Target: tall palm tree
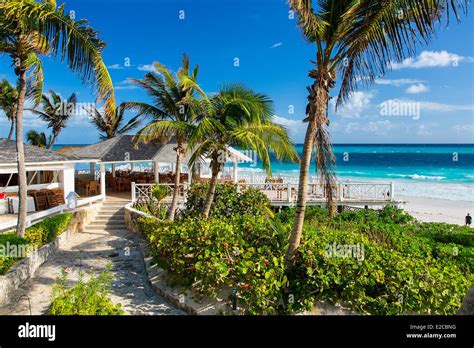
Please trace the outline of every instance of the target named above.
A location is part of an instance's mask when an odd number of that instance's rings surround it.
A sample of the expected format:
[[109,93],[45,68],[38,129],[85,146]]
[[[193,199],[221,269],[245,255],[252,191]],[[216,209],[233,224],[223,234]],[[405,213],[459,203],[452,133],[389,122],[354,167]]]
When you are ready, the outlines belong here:
[[43,148],[48,148],[50,143],[52,142],[52,136],[50,135],[48,136],[43,132],[40,133],[35,130],[31,130],[27,132],[26,137],[28,143],[35,146]]
[[12,60],[15,74],[18,78],[18,98],[16,118],[16,139],[18,171],[19,199],[19,207],[17,232],[20,236],[24,236],[26,225],[27,183],[23,139],[23,113],[28,81],[27,76],[28,70],[33,74],[30,83],[32,92],[31,96],[37,106],[41,100],[43,81],[43,71],[40,56],[47,54],[53,56],[59,55],[60,59],[65,61],[70,69],[78,74],[81,79],[93,87],[97,94],[97,102],[105,100],[106,107],[114,107],[114,93],[111,78],[101,56],[105,43],[98,38],[96,32],[83,20],[75,22],[65,11],[64,4],[57,8],[55,0],[47,0],[40,2],[33,0],[10,0],[0,3],[0,53],[8,54]]
[[190,158],[190,164],[193,165],[206,159],[210,159],[211,177],[203,210],[204,217],[209,217],[211,207],[213,202],[219,174],[222,170],[228,155],[228,148],[235,145],[243,149],[254,150],[262,161],[263,167],[271,176],[270,153],[274,152],[277,158],[293,161],[299,161],[297,153],[287,134],[285,128],[272,122],[273,110],[273,103],[267,96],[256,93],[242,85],[232,85],[222,88],[218,94],[209,99],[205,94],[202,100],[204,111],[198,119],[198,124],[194,126],[189,143],[189,149],[193,149],[193,153]]
[[60,95],[49,89],[49,95],[43,93],[41,102],[42,106],[42,110],[32,109],[31,110],[34,114],[38,115],[41,119],[47,123],[47,127],[52,130],[52,139],[48,144],[47,148],[51,149],[55,143],[62,129],[66,127],[67,122],[75,112],[77,100],[76,94],[73,92],[67,100],[63,100]]
[[144,89],[152,99],[153,105],[140,102],[124,102],[125,109],[131,109],[137,111],[139,116],[148,116],[152,120],[136,134],[136,142],[141,142],[146,143],[154,141],[166,142],[173,138],[176,140],[176,159],[175,178],[173,194],[168,220],[173,221],[175,217],[178,201],[178,197],[180,189],[180,182],[181,168],[185,151],[185,146],[192,128],[194,120],[193,103],[194,100],[193,95],[196,88],[192,87],[184,87],[182,83],[183,77],[188,77],[196,82],[199,68],[198,65],[190,72],[190,58],[183,54],[182,65],[178,72],[174,75],[163,64],[156,62],[154,65],[156,72],[147,73],[142,80],[129,79]]
[[287,266],[291,268],[301,237],[305,211],[309,170],[312,152],[314,146],[317,158],[317,169],[326,190],[329,212],[333,211],[332,197],[335,190],[335,162],[327,128],[329,124],[328,113],[328,105],[330,98],[330,90],[335,87],[336,75],[340,77],[336,106],[340,106],[360,84],[367,85],[377,77],[382,76],[392,61],[399,62],[415,53],[416,45],[421,42],[427,43],[435,32],[435,24],[440,21],[443,12],[451,10],[458,18],[458,9],[464,7],[466,0],[363,0],[356,1],[337,0],[289,0],[290,7],[298,14],[299,24],[306,39],[316,46],[316,60],[311,62],[315,65],[308,76],[315,81],[307,88],[309,93],[306,111],[307,117],[304,121],[308,123],[302,154],[295,219],[286,258]]
[[91,107],[83,109],[90,115],[90,120],[100,133],[100,139],[103,140],[112,138],[120,134],[124,134],[132,130],[138,126],[140,121],[138,116],[136,116],[131,119],[124,125],[125,118],[124,118],[126,109],[123,104],[122,104],[117,107],[111,108],[103,108],[99,109]]
[[10,130],[8,136],[8,140],[11,140],[14,132],[15,124],[16,109],[17,105],[18,97],[18,88],[11,86],[9,82],[5,79],[3,79],[0,84],[0,109],[3,110],[6,116],[10,123]]

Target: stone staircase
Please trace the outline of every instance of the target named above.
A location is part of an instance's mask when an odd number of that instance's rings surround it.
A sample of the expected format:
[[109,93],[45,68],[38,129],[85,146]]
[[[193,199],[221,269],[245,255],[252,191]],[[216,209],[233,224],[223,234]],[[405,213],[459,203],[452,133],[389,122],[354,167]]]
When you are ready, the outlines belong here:
[[100,232],[116,230],[128,230],[125,224],[124,215],[124,208],[127,202],[120,201],[116,202],[112,201],[106,201],[101,208],[94,220],[84,227],[84,232]]

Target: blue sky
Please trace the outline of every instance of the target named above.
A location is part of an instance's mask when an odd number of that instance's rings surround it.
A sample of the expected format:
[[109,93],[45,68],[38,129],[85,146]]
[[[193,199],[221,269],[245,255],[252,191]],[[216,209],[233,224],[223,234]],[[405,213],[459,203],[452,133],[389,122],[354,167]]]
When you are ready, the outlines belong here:
[[[302,122],[306,101],[306,86],[311,83],[306,74],[311,67],[310,59],[315,56],[315,47],[305,41],[296,25],[296,20],[288,17],[289,8],[284,0],[203,0],[198,2],[190,0],[71,0],[66,2],[68,10],[74,10],[77,18],[87,18],[107,44],[103,57],[109,67],[116,89],[117,102],[128,101],[147,101],[146,94],[126,81],[128,77],[141,78],[154,61],[159,61],[175,71],[179,66],[184,52],[190,55],[192,64],[200,64],[199,82],[208,93],[217,91],[222,84],[239,81],[259,92],[267,94],[275,103],[275,120],[287,126],[294,141],[299,143],[303,141],[305,126]],[[339,143],[474,143],[474,44],[473,40],[474,20],[468,14],[459,25],[452,20],[449,28],[441,27],[436,38],[427,46],[419,48],[416,57],[403,63],[372,85],[355,93],[339,112],[330,111],[332,141]],[[51,88],[65,97],[76,91],[80,102],[91,103],[95,98],[63,64],[44,57],[46,90]],[[61,134],[57,143],[68,144],[92,143],[98,141],[98,133],[84,116],[76,116]],[[0,57],[0,76],[14,82],[8,57]],[[45,130],[45,126],[35,116],[26,113],[25,132],[30,129]],[[0,136],[6,136],[8,129],[6,118],[0,115]],[[408,111],[398,113],[394,106],[408,106]],[[383,106],[388,106],[391,112],[382,113]],[[237,57],[240,66],[233,66]]]

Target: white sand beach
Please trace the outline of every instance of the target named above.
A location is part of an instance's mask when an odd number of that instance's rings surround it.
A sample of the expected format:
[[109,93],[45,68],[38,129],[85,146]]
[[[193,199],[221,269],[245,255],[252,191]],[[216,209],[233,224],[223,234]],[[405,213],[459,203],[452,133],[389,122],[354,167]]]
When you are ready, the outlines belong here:
[[464,225],[464,218],[468,212],[469,214],[474,216],[474,202],[460,201],[448,200],[442,199],[424,198],[404,196],[398,196],[398,199],[408,202],[404,206],[405,210],[420,221],[429,222],[443,222],[461,225]]

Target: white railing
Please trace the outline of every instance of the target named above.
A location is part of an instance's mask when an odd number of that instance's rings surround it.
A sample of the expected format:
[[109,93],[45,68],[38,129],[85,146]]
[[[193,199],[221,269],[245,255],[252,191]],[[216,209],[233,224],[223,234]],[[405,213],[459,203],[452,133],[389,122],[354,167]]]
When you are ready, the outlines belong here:
[[[170,203],[175,185],[168,183],[163,183],[155,184],[157,183],[147,184],[139,184],[132,181],[131,190],[131,197],[132,203],[146,199],[150,198],[152,188],[156,185],[165,186],[170,187],[170,193],[163,201],[163,203]],[[178,198],[179,202],[185,202],[186,194],[189,188],[190,184],[188,182],[184,182],[179,185],[180,189]]]
[[[389,202],[394,201],[394,183],[341,182],[338,182],[333,193],[333,197],[334,201],[342,203],[367,202]],[[236,184],[238,192],[247,188],[254,188],[260,190],[269,198],[271,202],[281,202],[292,203],[296,201],[299,186],[298,183],[287,182],[279,183],[252,183],[240,183]],[[327,200],[327,194],[324,184],[314,182],[307,185],[307,202],[323,202]],[[139,200],[150,198],[150,190],[157,184],[140,184],[132,183],[132,202]],[[179,197],[180,202],[184,202],[186,197],[186,193],[189,188],[189,183],[182,183]],[[163,201],[168,204],[172,196],[172,189],[170,195]],[[159,184],[167,186],[174,189],[174,184]]]
[[[62,205],[45,210],[33,213],[27,215],[26,224],[28,228],[34,221],[40,220],[48,216],[60,213],[62,213],[67,209],[67,205]],[[17,227],[17,216],[8,221],[0,223],[0,231],[7,231]]]

